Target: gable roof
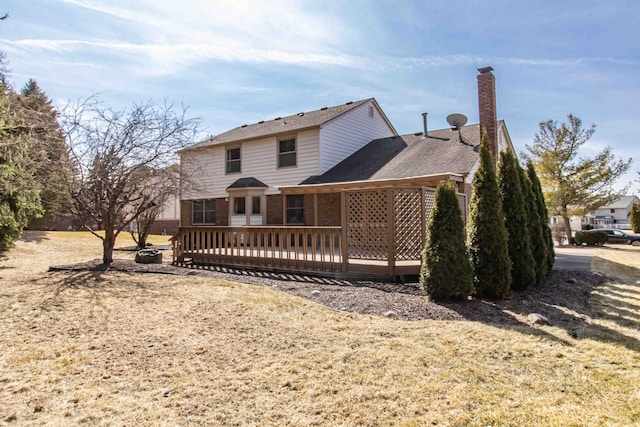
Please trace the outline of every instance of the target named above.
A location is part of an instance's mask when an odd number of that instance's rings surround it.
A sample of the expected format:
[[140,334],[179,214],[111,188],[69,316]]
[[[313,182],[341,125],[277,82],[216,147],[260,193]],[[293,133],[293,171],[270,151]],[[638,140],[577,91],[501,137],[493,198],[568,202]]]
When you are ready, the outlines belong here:
[[636,203],[640,200],[637,196],[633,195],[631,196],[624,196],[608,205],[600,207],[599,209],[625,209],[629,207],[632,203]]
[[308,178],[300,185],[333,183],[368,180],[380,180],[415,177],[450,173],[465,175],[469,173],[479,158],[480,131],[479,124],[473,124],[461,128],[462,141],[457,131],[449,128],[429,131],[427,138],[423,136],[422,132],[373,140],[365,146],[322,175]]
[[272,120],[262,121],[252,124],[246,124],[235,128],[218,135],[195,144],[180,151],[185,151],[229,143],[270,136],[290,131],[296,131],[320,126],[355,108],[372,100],[392,129],[393,127],[380,108],[374,98],[369,98],[363,100],[347,103],[331,107],[324,107],[320,109],[312,111],[299,113],[284,117],[278,117]]

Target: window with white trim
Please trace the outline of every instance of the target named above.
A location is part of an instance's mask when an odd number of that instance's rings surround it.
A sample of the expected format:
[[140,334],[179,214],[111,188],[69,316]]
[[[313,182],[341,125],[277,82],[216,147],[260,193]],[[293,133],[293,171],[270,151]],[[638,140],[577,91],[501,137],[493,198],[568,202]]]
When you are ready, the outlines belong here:
[[245,206],[245,197],[235,197],[233,198],[234,202],[234,209],[233,211],[234,215],[241,215],[245,214],[246,211]]
[[252,196],[252,213],[253,215],[257,215],[261,214],[261,197],[256,196]]
[[295,138],[290,138],[292,139],[280,140],[278,143],[278,168],[296,166],[297,164],[296,142]]
[[196,225],[215,224],[215,200],[210,199],[208,200],[197,200],[192,202],[192,224]]
[[239,147],[235,148],[227,148],[226,153],[226,173],[228,174],[241,172],[241,152]]

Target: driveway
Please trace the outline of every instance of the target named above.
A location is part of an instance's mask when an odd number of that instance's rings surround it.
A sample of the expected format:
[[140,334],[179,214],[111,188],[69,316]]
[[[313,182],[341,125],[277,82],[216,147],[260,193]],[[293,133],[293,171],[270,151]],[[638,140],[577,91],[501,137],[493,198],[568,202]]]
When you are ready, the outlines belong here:
[[554,269],[559,270],[567,270],[590,271],[591,262],[593,257],[597,250],[595,247],[554,247],[556,256],[555,255]]

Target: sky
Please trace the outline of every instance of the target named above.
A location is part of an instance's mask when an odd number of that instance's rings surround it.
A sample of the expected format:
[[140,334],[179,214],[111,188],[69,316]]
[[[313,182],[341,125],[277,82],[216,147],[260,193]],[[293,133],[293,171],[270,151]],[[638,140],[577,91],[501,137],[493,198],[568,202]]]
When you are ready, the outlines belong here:
[[[188,116],[202,118],[202,137],[218,134],[239,125],[374,97],[400,134],[422,131],[422,112],[428,112],[429,129],[447,128],[446,115],[462,112],[473,123],[478,123],[477,69],[492,65],[496,79],[498,119],[504,119],[517,152],[525,154],[543,120],[566,121],[568,113],[580,117],[587,128],[596,123],[596,133],[581,150],[581,156],[592,156],[610,145],[616,157],[635,158],[630,170],[617,184],[618,189],[638,178],[640,159],[640,3],[636,0],[566,0],[451,1],[413,0],[268,0],[10,0],[0,3],[0,14],[9,13],[9,18],[0,22],[0,48],[7,56],[10,83],[18,90],[32,77],[58,106],[97,94],[104,103],[118,110],[151,100],[160,103],[167,101],[188,106]],[[634,182],[628,194],[640,192],[640,183]]]

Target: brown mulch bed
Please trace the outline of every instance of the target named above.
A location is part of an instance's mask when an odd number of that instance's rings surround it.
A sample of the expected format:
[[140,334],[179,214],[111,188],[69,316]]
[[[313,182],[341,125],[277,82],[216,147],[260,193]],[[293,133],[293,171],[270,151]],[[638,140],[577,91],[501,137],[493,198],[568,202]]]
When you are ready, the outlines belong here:
[[[412,320],[432,319],[437,320],[469,320],[508,326],[521,324],[529,313],[538,313],[548,318],[552,324],[566,328],[578,327],[595,314],[590,302],[592,291],[607,280],[602,275],[581,271],[553,271],[544,283],[527,292],[511,292],[507,298],[499,301],[475,300],[452,302],[431,302],[416,282],[399,283],[358,280],[345,280],[304,275],[245,270],[219,267],[199,268],[178,267],[168,264],[138,264],[133,261],[117,259],[107,270],[142,273],[157,273],[186,276],[193,275],[269,287],[285,293],[305,298],[334,310]],[[51,270],[104,271],[104,267],[98,260],[85,263],[63,266],[51,267]]]

